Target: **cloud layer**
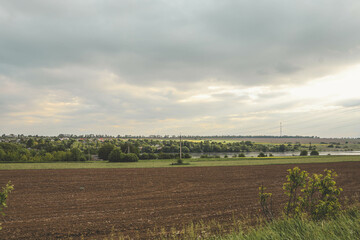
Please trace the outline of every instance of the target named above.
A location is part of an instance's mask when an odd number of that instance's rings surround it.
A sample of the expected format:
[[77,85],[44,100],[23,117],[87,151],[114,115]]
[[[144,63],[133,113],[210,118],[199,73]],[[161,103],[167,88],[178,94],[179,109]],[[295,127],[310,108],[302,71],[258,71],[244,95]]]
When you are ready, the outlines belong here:
[[308,135],[360,137],[360,128],[356,123],[359,119],[359,97],[355,89],[359,87],[360,41],[360,3],[356,1],[279,1],[109,1],[36,1],[1,1],[0,6],[0,117],[1,131],[7,133],[43,134],[76,133],[139,134],[200,134],[205,135],[220,134],[278,134],[279,121],[284,122],[284,133],[291,135]]

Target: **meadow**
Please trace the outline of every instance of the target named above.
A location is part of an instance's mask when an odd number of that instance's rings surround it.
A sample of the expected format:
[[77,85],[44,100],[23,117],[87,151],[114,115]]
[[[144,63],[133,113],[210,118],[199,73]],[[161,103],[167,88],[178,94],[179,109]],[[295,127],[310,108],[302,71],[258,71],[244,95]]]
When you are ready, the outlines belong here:
[[287,164],[323,163],[338,162],[347,162],[360,161],[360,156],[292,156],[288,157],[274,157],[258,158],[254,157],[248,158],[204,158],[184,159],[184,165],[171,165],[176,162],[176,159],[139,160],[138,162],[120,162],[112,163],[105,161],[66,162],[21,163],[0,163],[0,170],[9,170],[32,169],[84,169],[107,168],[152,168],[175,167],[194,167],[217,166],[237,166],[260,165]]

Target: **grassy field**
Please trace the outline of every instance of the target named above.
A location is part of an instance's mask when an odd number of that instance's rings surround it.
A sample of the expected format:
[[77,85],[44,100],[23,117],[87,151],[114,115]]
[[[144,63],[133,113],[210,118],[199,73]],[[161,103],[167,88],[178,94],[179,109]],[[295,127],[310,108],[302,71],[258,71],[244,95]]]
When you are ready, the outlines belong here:
[[0,170],[32,169],[76,169],[99,168],[149,168],[172,167],[191,167],[214,166],[234,166],[257,165],[284,164],[320,163],[333,162],[341,162],[360,161],[360,156],[308,156],[306,157],[293,156],[289,157],[279,157],[257,158],[206,158],[188,159],[183,161],[189,165],[170,165],[177,161],[173,159],[165,160],[140,160],[139,162],[127,163],[111,163],[103,161],[81,162],[62,162],[40,163],[0,163]]
[[[234,223],[228,229],[220,223],[215,222],[191,224],[178,231],[174,229],[169,233],[162,232],[164,233],[156,239],[198,239],[221,240],[281,240],[286,239],[299,240],[308,239],[335,240],[346,239],[350,240],[355,239],[359,239],[360,235],[360,212],[359,207],[352,207],[352,208],[342,211],[338,216],[321,221],[314,221],[304,218],[283,218],[275,220],[272,222],[264,223],[253,228],[246,228],[246,223],[234,220]],[[114,240],[117,239],[126,239],[121,237],[109,237],[108,239]],[[231,232],[226,235],[223,230]],[[179,236],[178,232],[182,232],[182,236]]]
[[335,218],[319,222],[303,219],[283,219],[277,220],[262,227],[256,228],[246,233],[242,231],[235,232],[226,236],[217,236],[208,238],[208,239],[219,240],[248,240],[265,239],[274,240],[291,239],[295,240],[310,239],[322,239],[326,240],[333,239],[359,239],[360,235],[360,212],[358,208],[354,209],[350,209],[343,212]]

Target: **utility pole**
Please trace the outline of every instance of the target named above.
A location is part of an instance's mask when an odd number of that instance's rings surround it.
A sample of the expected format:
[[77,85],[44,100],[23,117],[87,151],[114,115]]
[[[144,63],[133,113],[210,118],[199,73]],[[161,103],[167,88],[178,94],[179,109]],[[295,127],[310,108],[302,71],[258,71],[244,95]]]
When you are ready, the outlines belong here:
[[180,161],[182,158],[182,142],[181,133],[180,136]]
[[88,141],[88,149],[89,161],[91,160],[90,149],[90,145]]
[[280,137],[282,137],[282,122],[280,122]]

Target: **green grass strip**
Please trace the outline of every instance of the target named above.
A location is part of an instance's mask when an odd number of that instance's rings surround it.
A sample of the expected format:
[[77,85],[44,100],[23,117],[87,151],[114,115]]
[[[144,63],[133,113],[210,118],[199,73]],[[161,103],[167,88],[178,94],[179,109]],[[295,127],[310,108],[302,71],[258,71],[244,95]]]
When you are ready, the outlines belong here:
[[240,232],[231,234],[224,236],[218,236],[212,237],[209,239],[218,240],[282,240],[286,239],[297,240],[311,239],[324,240],[347,240],[360,239],[360,211],[357,209],[351,209],[344,212],[337,217],[333,219],[319,222],[301,219],[288,219],[278,220],[261,227],[253,229],[246,233]]
[[259,165],[286,164],[322,163],[339,162],[347,162],[360,161],[360,156],[308,156],[306,157],[293,156],[289,157],[281,157],[253,158],[207,158],[187,159],[183,161],[188,165],[171,165],[171,163],[175,163],[176,159],[162,160],[140,160],[139,162],[123,163],[111,163],[104,161],[71,162],[62,162],[40,163],[0,163],[0,170],[38,169],[82,169],[105,168],[153,168],[176,167],[194,167],[217,166],[236,166]]

